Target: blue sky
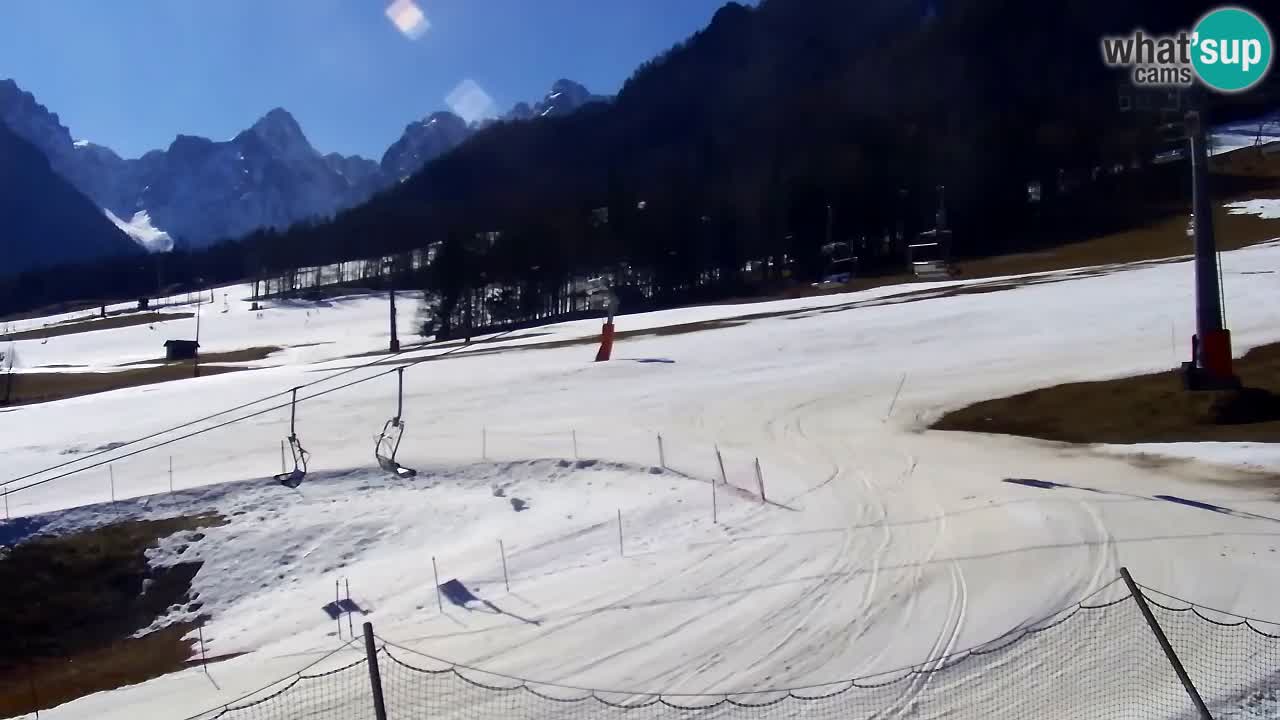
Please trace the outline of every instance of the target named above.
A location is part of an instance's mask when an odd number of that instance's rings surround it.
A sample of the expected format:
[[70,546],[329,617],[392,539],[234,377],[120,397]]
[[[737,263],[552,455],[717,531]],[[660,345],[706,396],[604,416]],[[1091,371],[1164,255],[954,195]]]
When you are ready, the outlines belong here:
[[504,111],[517,101],[539,99],[560,76],[579,81],[595,92],[613,93],[638,64],[705,26],[724,0],[416,0],[432,27],[415,41],[400,34],[384,13],[391,0],[0,0],[0,78],[12,78],[57,114],[75,137],[109,146],[127,158],[168,145],[179,132],[226,140],[276,106],[292,112],[313,144],[323,152],[358,153],[377,160],[410,121],[445,107],[444,97],[464,78],[473,78]]

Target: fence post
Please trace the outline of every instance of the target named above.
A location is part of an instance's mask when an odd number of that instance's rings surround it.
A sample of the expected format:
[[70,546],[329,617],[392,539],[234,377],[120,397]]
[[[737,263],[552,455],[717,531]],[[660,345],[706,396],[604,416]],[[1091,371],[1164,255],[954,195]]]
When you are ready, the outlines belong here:
[[282,474],[286,473],[285,454],[285,444],[284,440],[281,440],[280,449],[281,473]]
[[665,458],[665,453],[662,435],[658,432],[657,439],[660,462],[660,467],[665,470],[667,466]]
[[374,704],[375,720],[387,720],[387,716],[383,694],[374,636],[371,622],[364,622],[363,627],[366,653],[369,669],[371,688]]
[[1127,568],[1121,567],[1120,572],[1121,576],[1128,587],[1147,624],[1155,636],[1163,651],[1185,689],[1202,720],[1213,720],[1203,700],[1199,694],[1165,634],[1155,618],[1141,590],[1131,576]]
[[722,455],[717,445],[715,448],[722,484],[727,484],[727,475],[725,471]]
[[754,467],[757,480],[762,504],[763,503],[767,502],[766,498],[763,478],[762,471],[759,459],[755,457]]
[[508,571],[503,540],[498,540],[502,562],[502,566],[504,575],[504,582],[507,592],[510,591]]
[[169,458],[169,491],[172,495],[174,491],[173,476],[173,459],[171,455]]
[[575,460],[579,458],[578,444],[577,442],[576,429],[573,429],[572,432],[573,448],[574,456]]

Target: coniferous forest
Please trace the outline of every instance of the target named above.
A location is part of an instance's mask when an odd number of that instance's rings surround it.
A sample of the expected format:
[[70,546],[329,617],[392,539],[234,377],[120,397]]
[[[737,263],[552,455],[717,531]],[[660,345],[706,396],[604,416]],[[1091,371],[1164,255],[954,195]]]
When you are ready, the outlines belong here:
[[[981,257],[1071,242],[1138,225],[1189,208],[1189,175],[1184,162],[1154,163],[1155,156],[1183,142],[1163,128],[1195,101],[1212,124],[1254,117],[1277,107],[1280,75],[1244,95],[1182,96],[1174,107],[1157,98],[1121,109],[1128,77],[1103,65],[1099,37],[1142,29],[1156,34],[1187,28],[1216,3],[1175,0],[1032,2],[1025,0],[762,0],[757,7],[725,4],[705,29],[635,70],[612,103],[591,104],[566,117],[494,123],[408,180],[335,218],[234,238],[210,248],[36,271],[0,279],[0,313],[77,300],[133,299],[170,289],[281,275],[294,268],[435,247],[429,267],[398,274],[396,285],[430,290],[447,318],[477,286],[509,288],[521,298],[507,319],[533,316],[576,278],[628,268],[646,283],[645,302],[655,306],[758,293],[819,279],[828,268],[823,245],[848,242],[862,276],[903,271],[903,240],[933,225],[939,185],[946,188],[947,217],[957,257]],[[1280,11],[1266,0],[1242,3],[1280,27]]]

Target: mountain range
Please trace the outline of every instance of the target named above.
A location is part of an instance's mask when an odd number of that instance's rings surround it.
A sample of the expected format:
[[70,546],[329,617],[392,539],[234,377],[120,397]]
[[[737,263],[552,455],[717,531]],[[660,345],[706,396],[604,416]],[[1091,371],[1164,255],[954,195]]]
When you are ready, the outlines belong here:
[[283,108],[274,109],[228,141],[179,134],[167,148],[153,150],[136,159],[124,159],[109,147],[76,139],[56,115],[11,80],[0,80],[0,122],[45,155],[50,168],[102,209],[104,218],[148,251],[165,251],[175,246],[202,247],[264,228],[282,229],[299,221],[325,219],[411,177],[434,158],[463,143],[481,127],[496,121],[518,121],[568,114],[589,103],[609,100],[570,80],[557,80],[542,100],[531,105],[522,101],[503,117],[469,125],[453,112],[437,112],[409,124],[379,161],[335,153],[323,154],[311,145],[295,118]]

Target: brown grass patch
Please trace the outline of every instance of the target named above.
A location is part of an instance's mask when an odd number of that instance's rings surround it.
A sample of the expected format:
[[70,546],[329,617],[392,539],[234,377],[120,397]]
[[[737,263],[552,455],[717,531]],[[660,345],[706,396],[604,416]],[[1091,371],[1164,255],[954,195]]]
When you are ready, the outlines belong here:
[[147,312],[88,320],[74,320],[29,330],[0,335],[0,343],[12,341],[29,340],[37,340],[95,331],[113,329],[190,318],[194,317],[193,313],[187,312],[169,313]]
[[[92,372],[16,373],[12,375],[12,388],[9,405],[14,406],[47,402],[131,387],[139,386],[245,370],[249,368],[200,364],[198,368],[188,360],[155,367],[98,373]],[[0,400],[5,396],[4,384],[9,381],[9,376],[0,376]]]
[[1280,410],[1274,397],[1280,394],[1280,343],[1254,349],[1235,362],[1235,371],[1251,389],[1244,392],[1190,392],[1183,389],[1180,370],[1107,381],[1065,384],[1005,398],[986,401],[949,413],[934,424],[933,429],[1007,434],[1074,443],[1130,443],[1195,441],[1280,442]]
[[[1193,251],[1191,239],[1186,236],[1187,217],[1181,216],[1166,219],[1151,226],[1058,247],[1040,252],[1002,256],[962,263],[963,277],[984,277],[1030,273],[1061,269],[1153,260],[1189,255]],[[1262,219],[1256,216],[1229,214],[1226,209],[1219,207],[1214,212],[1215,230],[1218,249],[1224,251],[1234,250],[1280,237],[1280,221]]]
[[176,626],[135,639],[129,636],[152,623],[172,605],[186,602],[191,580],[199,568],[198,562],[155,570],[146,563],[145,552],[163,538],[178,532],[220,525],[224,521],[216,514],[166,519],[126,521],[60,537],[36,538],[18,545],[0,558],[0,615],[5,616],[7,632],[0,634],[0,716],[20,715],[64,703],[92,693],[138,683],[185,667],[192,645],[181,638],[193,625]]
[[[231,363],[256,361],[265,359],[274,353],[283,350],[278,346],[258,346],[239,350],[216,353],[201,353],[199,359],[201,365],[208,363]],[[180,365],[191,366],[195,364],[192,360],[174,361],[168,361],[162,357],[154,359],[124,363],[118,367],[125,367],[141,365],[163,364],[173,366]],[[303,347],[322,343],[313,343],[296,347]]]

